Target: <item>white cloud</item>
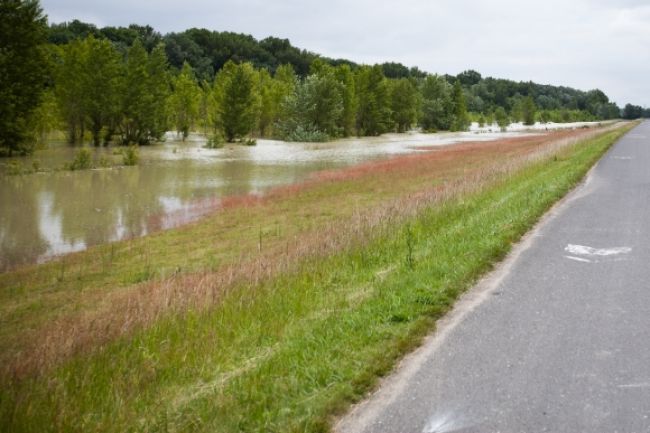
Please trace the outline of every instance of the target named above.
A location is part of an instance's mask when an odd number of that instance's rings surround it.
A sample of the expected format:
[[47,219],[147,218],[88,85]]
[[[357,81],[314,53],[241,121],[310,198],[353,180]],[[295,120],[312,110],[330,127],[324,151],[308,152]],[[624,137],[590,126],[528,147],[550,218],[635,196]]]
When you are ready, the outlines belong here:
[[72,0],[42,0],[44,8],[54,22],[78,18],[105,25],[149,24],[162,32],[179,31],[192,27],[248,33],[260,39],[271,35],[290,39],[294,45],[329,56],[347,58],[359,62],[397,61],[429,71],[454,74],[469,68],[476,69],[484,75],[565,85],[585,89],[600,88],[619,104],[629,102],[650,106],[650,53],[648,49],[650,38],[650,7],[646,0],[552,0],[540,1],[494,0],[490,2],[469,0],[403,0],[399,1],[373,0],[333,0],[323,1],[301,0],[187,0],[137,1],[114,0],[107,2]]

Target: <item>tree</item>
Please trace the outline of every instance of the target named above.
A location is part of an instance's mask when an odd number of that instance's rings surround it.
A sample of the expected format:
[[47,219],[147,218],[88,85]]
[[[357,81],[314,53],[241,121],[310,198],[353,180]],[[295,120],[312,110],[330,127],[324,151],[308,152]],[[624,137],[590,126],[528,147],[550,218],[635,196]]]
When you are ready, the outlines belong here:
[[452,100],[454,109],[454,113],[451,128],[452,131],[464,131],[468,129],[470,122],[466,107],[464,94],[462,88],[460,81],[456,80],[454,84],[452,95]]
[[236,64],[232,61],[228,61],[215,79],[218,113],[218,123],[227,141],[232,142],[249,134],[253,131],[257,120],[259,105],[259,100],[257,92],[257,74],[250,63]]
[[358,69],[355,78],[355,86],[357,94],[357,133],[361,135],[379,135],[389,130],[391,125],[390,95],[387,81],[380,65],[371,66],[363,66]]
[[196,81],[193,70],[187,62],[184,64],[180,74],[173,79],[173,91],[169,99],[169,105],[171,113],[176,130],[182,134],[182,139],[185,140],[189,133],[190,129],[194,124],[199,115],[199,107],[201,102],[202,92]]
[[421,124],[423,129],[427,131],[443,130],[447,130],[451,128],[453,113],[453,104],[451,94],[451,87],[445,79],[437,75],[429,75],[424,80],[421,87],[422,103]]
[[166,130],[167,115],[166,110],[169,93],[169,86],[166,57],[163,45],[158,45],[149,56],[138,38],[129,49],[127,55],[126,70],[122,93],[123,94],[121,111],[122,115],[121,130],[123,144],[147,144],[154,140],[158,140]]
[[84,89],[83,82],[78,78],[85,74],[84,53],[84,45],[82,40],[77,39],[62,48],[61,59],[55,75],[56,84],[55,91],[60,113],[67,128],[68,143],[73,144],[80,142],[84,135],[86,122],[86,113],[84,103]]
[[99,146],[101,139],[101,130],[107,128],[106,142],[110,140],[111,131],[114,127],[114,120],[119,112],[119,89],[122,71],[122,66],[119,54],[109,41],[96,39],[92,35],[84,41],[85,47],[82,76],[78,77],[82,84],[83,90],[83,103],[89,126],[95,146]]
[[0,155],[10,156],[14,153],[27,154],[33,152],[33,143],[28,142],[30,115],[39,104],[45,87],[49,64],[44,45],[46,38],[47,20],[37,0],[1,0],[0,5],[0,64]]
[[643,107],[631,104],[629,104],[629,103],[625,105],[623,112],[623,118],[626,119],[630,120],[637,119],[642,117],[644,113],[644,111]]
[[397,128],[397,132],[405,132],[416,122],[418,115],[419,95],[415,86],[412,81],[406,78],[402,78],[393,82],[391,90],[391,107],[393,116],[393,120]]
[[457,80],[460,81],[461,85],[466,87],[470,87],[477,84],[481,81],[482,77],[480,73],[476,71],[472,70],[467,70],[455,76]]
[[296,87],[294,93],[285,101],[283,109],[286,115],[285,119],[280,126],[284,137],[292,141],[323,141],[340,135],[343,130],[340,126],[343,113],[343,101],[341,89],[341,85],[336,79],[330,66],[310,75]]
[[[169,66],[164,48],[164,44],[158,43],[149,56],[147,64],[148,74],[147,87],[152,99],[152,103],[149,108],[150,121],[149,132],[151,138],[158,141],[168,129],[167,120],[167,100],[170,94]],[[151,29],[151,38],[155,38],[156,33],[148,26],[143,27],[131,25],[130,28],[148,33]]]
[[345,64],[335,67],[335,73],[336,77],[340,84],[343,109],[341,116],[340,126],[342,131],[342,135],[347,137],[353,134],[355,126],[357,110],[357,102],[354,76],[349,65]]
[[508,126],[510,123],[508,116],[504,108],[502,107],[497,107],[494,114],[496,122],[502,131],[505,131]]
[[104,128],[107,132],[105,139],[109,140],[116,125],[120,109],[119,104],[121,95],[122,63],[119,53],[107,39],[96,39],[92,34],[85,39],[75,39],[64,47],[56,76],[56,95],[60,110],[67,126],[69,143],[73,144],[83,140],[86,127],[90,129],[94,143],[97,147],[101,141],[101,133]]
[[522,114],[524,125],[534,125],[535,123],[536,107],[532,96],[529,96],[524,99],[522,106]]

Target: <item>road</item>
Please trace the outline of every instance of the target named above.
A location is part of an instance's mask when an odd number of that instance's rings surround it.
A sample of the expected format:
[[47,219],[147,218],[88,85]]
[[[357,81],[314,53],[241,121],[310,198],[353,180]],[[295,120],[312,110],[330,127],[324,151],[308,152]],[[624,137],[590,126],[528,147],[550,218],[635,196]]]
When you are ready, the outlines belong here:
[[379,390],[339,422],[335,430],[347,433],[446,432],[650,432],[650,125],[648,121],[634,129],[612,147],[590,174],[586,182],[552,210],[499,268],[465,296],[422,347],[405,359],[395,373],[384,381]]

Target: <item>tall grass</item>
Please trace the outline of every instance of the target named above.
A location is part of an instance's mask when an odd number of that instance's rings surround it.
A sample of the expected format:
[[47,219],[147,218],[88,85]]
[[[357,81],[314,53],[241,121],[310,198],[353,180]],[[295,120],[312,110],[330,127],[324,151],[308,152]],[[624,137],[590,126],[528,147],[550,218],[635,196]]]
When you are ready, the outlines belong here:
[[[393,201],[368,213],[358,212],[356,222],[337,234],[334,225],[296,255],[303,260],[261,257],[242,268],[226,290],[208,272],[199,276],[181,276],[168,280],[170,292],[152,292],[151,301],[167,293],[164,303],[171,306],[200,293],[187,307],[168,310],[166,314],[154,316],[147,326],[51,366],[44,374],[14,380],[4,377],[0,394],[0,431],[279,431],[326,431],[332,418],[371,389],[378,378],[390,370],[398,358],[413,347],[453,303],[457,296],[507,253],[512,245],[548,208],[578,182],[595,161],[626,131],[620,128],[586,140],[565,139],[503,164],[481,168],[463,180],[435,186]],[[130,298],[136,307],[129,317],[136,321],[137,311],[146,312],[146,303]]]

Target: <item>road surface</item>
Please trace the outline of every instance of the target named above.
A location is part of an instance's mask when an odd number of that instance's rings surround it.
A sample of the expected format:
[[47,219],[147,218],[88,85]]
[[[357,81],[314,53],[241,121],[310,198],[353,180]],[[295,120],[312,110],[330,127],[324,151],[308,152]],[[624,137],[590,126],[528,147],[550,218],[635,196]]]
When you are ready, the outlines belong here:
[[386,379],[378,391],[339,422],[335,428],[340,433],[450,432],[650,432],[650,122],[645,122],[623,137],[603,158],[591,173],[587,181],[552,211],[497,270],[465,296],[422,347],[404,361],[393,376]]

